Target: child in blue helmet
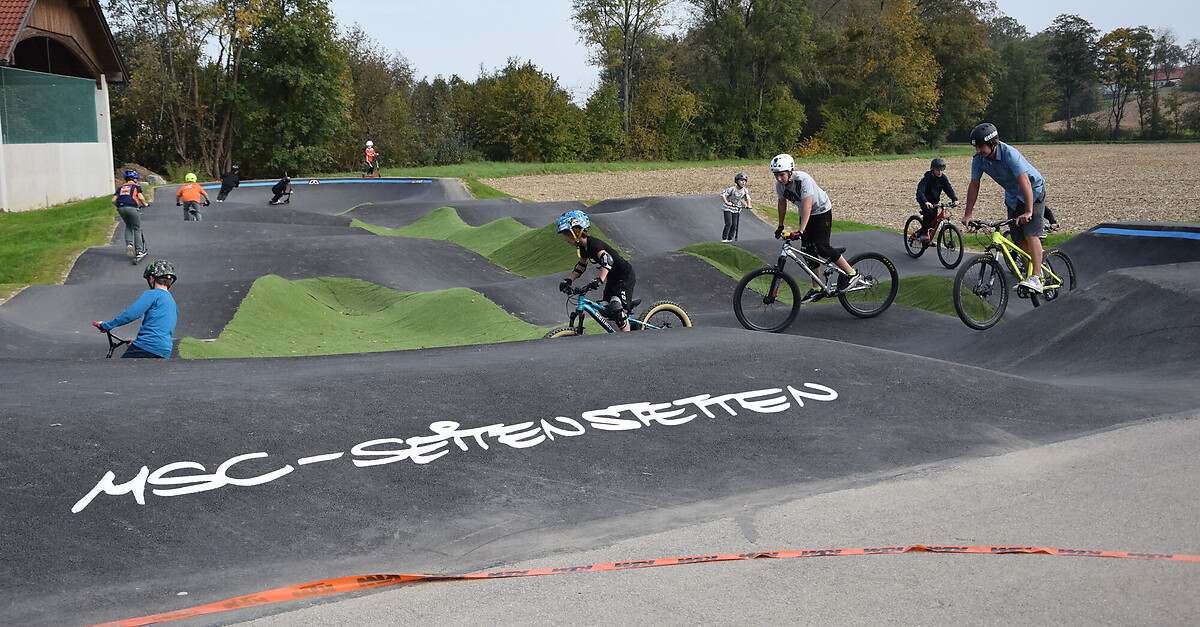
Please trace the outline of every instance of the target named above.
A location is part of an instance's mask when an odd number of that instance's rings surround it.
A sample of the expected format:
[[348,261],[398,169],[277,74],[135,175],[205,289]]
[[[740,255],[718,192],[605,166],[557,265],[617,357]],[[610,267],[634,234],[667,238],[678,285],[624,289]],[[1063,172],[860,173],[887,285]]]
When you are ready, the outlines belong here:
[[121,358],[169,358],[173,348],[173,334],[177,323],[178,311],[176,303],[169,290],[177,278],[175,270],[168,261],[160,259],[147,264],[143,274],[149,289],[124,311],[108,322],[95,321],[91,324],[103,333],[142,318],[142,323],[137,335],[123,354]]
[[124,172],[124,182],[117,188],[112,200],[125,225],[124,234],[126,245],[126,256],[136,263],[145,253],[145,244],[140,223],[140,214],[139,209],[148,205],[143,195],[139,182],[139,174],[131,169]]
[[590,261],[599,267],[599,276],[589,283],[585,289],[592,290],[604,285],[602,300],[607,301],[609,311],[614,312],[617,325],[622,332],[630,331],[625,305],[631,301],[636,279],[632,265],[626,260],[608,243],[588,234],[590,220],[584,212],[576,210],[563,214],[558,220],[557,231],[567,243],[576,246],[579,260],[567,278],[560,283],[560,290],[568,294],[573,282],[582,276]]
[[748,178],[745,173],[739,172],[734,176],[734,186],[727,188],[721,195],[725,207],[723,212],[724,222],[724,227],[721,242],[731,242],[737,240],[740,213],[743,208],[752,208],[752,202],[750,194],[747,188]]

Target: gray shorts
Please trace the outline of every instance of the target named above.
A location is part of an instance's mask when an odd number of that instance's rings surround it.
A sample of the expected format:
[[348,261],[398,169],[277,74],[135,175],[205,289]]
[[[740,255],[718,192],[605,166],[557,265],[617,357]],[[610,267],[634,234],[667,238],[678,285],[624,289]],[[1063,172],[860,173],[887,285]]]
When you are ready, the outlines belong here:
[[[1029,221],[1021,225],[1011,224],[1011,239],[1018,244],[1023,240],[1030,237],[1040,237],[1044,235],[1045,191],[1043,187],[1040,194],[1035,195],[1033,211]],[[1016,207],[1008,206],[1008,218],[1016,218],[1025,213],[1025,206],[1024,201],[1018,201]]]

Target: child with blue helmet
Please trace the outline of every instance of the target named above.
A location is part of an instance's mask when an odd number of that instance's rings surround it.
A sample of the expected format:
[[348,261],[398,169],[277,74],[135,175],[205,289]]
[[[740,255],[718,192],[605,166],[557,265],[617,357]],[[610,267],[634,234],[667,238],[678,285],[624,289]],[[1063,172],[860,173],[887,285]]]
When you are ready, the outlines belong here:
[[625,305],[631,301],[636,279],[632,265],[626,260],[608,243],[588,234],[591,219],[582,211],[576,210],[564,214],[558,219],[557,230],[566,243],[576,246],[579,260],[567,278],[560,283],[560,290],[568,294],[573,282],[582,276],[590,261],[599,267],[599,275],[585,287],[589,290],[604,286],[602,300],[608,301],[608,309],[615,314],[618,328],[623,332],[630,331]]

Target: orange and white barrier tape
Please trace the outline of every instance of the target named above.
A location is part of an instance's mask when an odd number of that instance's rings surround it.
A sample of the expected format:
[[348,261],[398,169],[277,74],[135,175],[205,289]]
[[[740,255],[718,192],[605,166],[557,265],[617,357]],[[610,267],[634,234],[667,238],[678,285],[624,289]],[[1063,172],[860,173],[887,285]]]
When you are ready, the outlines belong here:
[[1058,556],[1118,558],[1163,561],[1200,562],[1200,555],[1190,555],[1056,548],[1028,546],[958,546],[908,545],[875,547],[772,551],[640,560],[550,568],[496,571],[470,574],[384,574],[337,578],[284,587],[237,597],[210,604],[148,616],[99,624],[91,627],[133,627],[298,599],[403,584],[424,582],[492,579],[609,571],[700,563],[743,560],[890,554],[922,552],[970,554],[1041,554]]

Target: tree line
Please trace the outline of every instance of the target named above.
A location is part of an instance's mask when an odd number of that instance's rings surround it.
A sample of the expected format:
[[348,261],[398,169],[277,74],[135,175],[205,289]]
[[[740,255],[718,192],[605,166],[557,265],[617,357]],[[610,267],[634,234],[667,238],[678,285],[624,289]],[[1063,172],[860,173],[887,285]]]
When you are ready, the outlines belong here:
[[[1033,36],[988,0],[572,0],[572,21],[600,71],[599,85],[581,105],[553,77],[528,60],[513,58],[470,81],[458,76],[423,78],[401,53],[386,51],[359,26],[340,30],[326,0],[109,0],[105,11],[130,70],[130,83],[113,87],[112,121],[117,162],[136,162],[178,178],[186,169],[214,176],[237,162],[247,176],[358,169],[366,138],[382,150],[385,166],[443,165],[479,160],[535,162],[760,158],[785,150],[801,155],[853,155],[904,152],[960,139],[982,118],[993,122],[1013,141],[1043,138],[1042,124],[1056,117],[1068,121],[1062,139],[1134,136],[1157,138],[1200,134],[1200,107],[1162,89],[1153,76],[1196,64],[1200,42],[1178,45],[1172,32],[1127,27],[1102,35],[1080,16],[1060,15],[1049,29]],[[1076,116],[1106,106],[1115,112],[1103,126]],[[1136,127],[1120,115],[1131,98],[1139,103]]]

